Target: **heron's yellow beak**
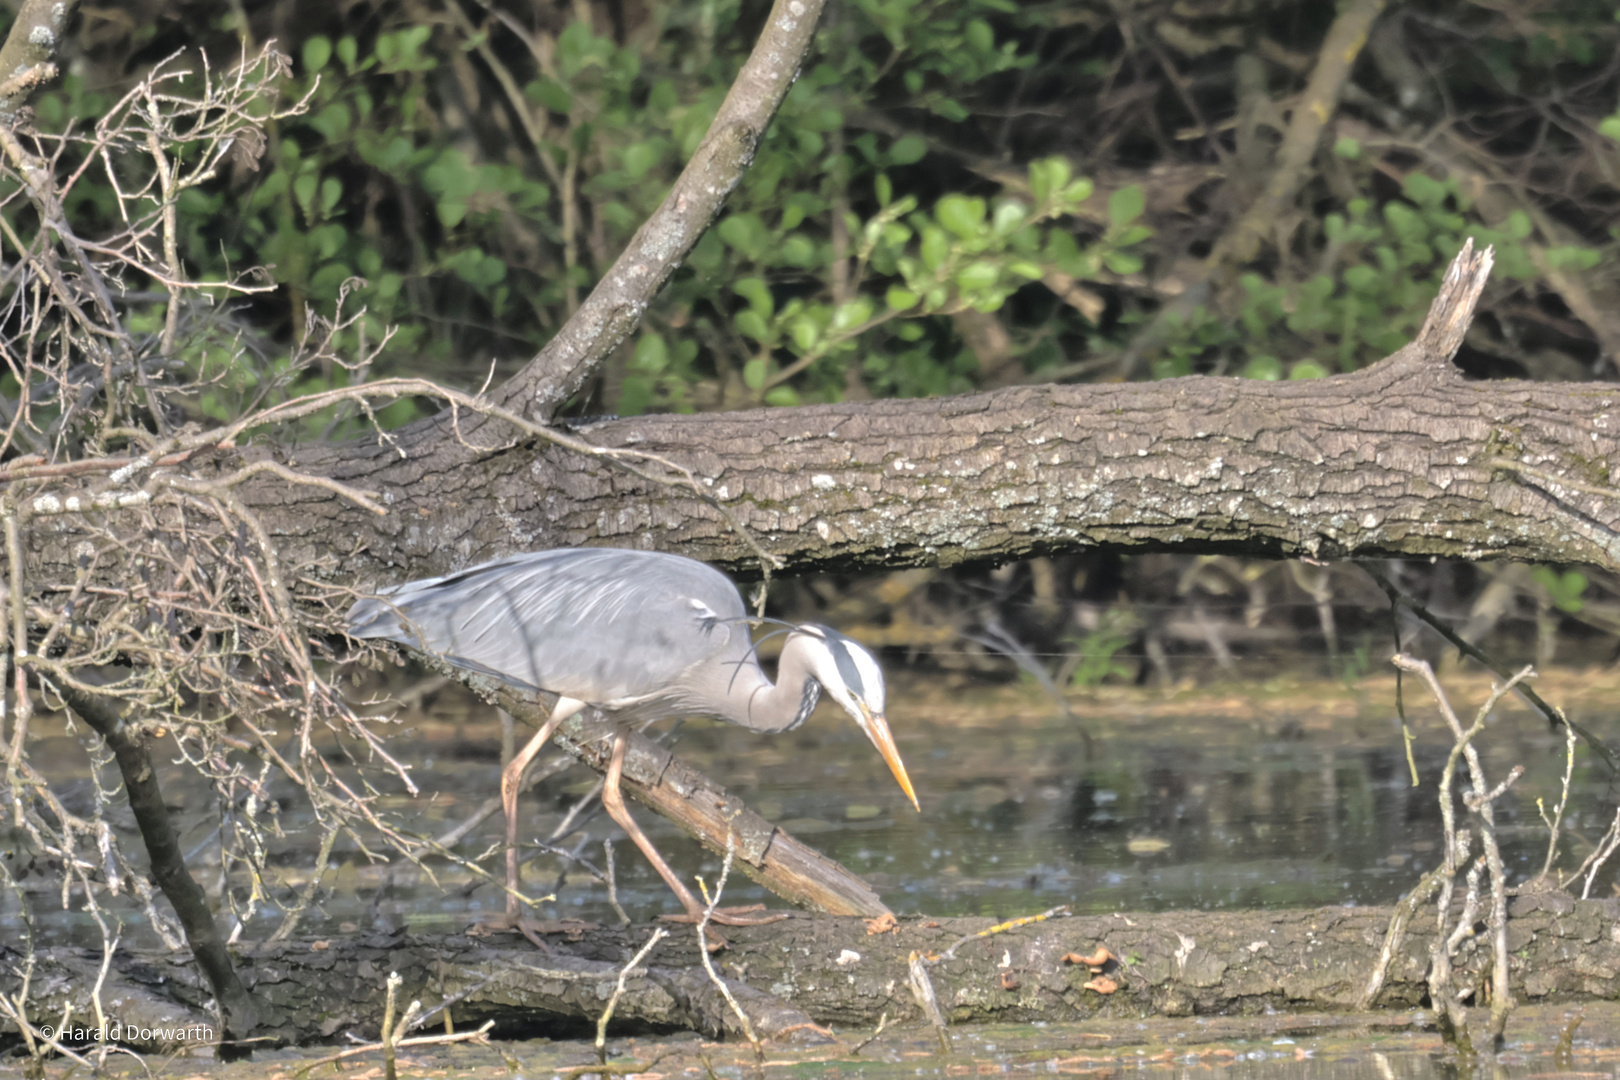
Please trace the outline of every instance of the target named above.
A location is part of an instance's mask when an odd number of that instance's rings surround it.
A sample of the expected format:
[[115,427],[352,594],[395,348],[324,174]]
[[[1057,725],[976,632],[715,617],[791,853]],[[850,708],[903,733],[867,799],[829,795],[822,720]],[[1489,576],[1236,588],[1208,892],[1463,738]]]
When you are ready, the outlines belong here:
[[858,704],[865,722],[863,727],[887,764],[904,792],[915,808],[920,814],[920,805],[884,715],[871,712],[863,701]]

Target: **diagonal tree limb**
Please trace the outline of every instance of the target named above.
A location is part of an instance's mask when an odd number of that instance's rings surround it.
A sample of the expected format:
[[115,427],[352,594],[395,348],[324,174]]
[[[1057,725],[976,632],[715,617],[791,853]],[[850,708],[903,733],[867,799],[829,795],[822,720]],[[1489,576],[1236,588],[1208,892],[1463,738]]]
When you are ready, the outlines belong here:
[[1352,0],[1342,5],[1321,46],[1307,86],[1294,108],[1267,184],[1244,213],[1219,237],[1205,262],[1202,274],[1173,302],[1163,307],[1150,323],[1138,333],[1120,361],[1120,370],[1127,379],[1140,362],[1150,358],[1162,348],[1173,325],[1183,320],[1235,277],[1238,269],[1255,258],[1278,219],[1289,211],[1310,176],[1309,166],[1328,121],[1333,117],[1353,66],[1387,0]]
[[[1404,607],[1442,636],[1448,643],[1504,680],[1513,678],[1504,667],[1461,636],[1444,620],[1433,614],[1423,605],[1403,592],[1387,578],[1369,565],[1361,564],[1363,570],[1379,585],[1393,605]],[[1529,686],[1519,682],[1513,686],[1514,691],[1546,718],[1551,726],[1567,728],[1581,737],[1612,771],[1620,771],[1620,758],[1594,733],[1569,718],[1563,710],[1546,702]]]
[[168,814],[149,751],[140,733],[124,719],[112,700],[65,685],[57,687],[70,709],[98,733],[113,752],[121,772],[128,799],[150,859],[153,875],[178,916],[189,944],[220,1005],[227,1035],[236,1040],[245,1039],[258,1022],[258,1008],[236,973],[205,894],[184,864],[178,838]]
[[[630,743],[622,779],[624,790],[717,853],[724,854],[732,843],[742,871],[788,901],[826,914],[877,917],[889,911],[875,891],[844,866],[799,842],[749,809],[743,802],[639,733],[627,732]],[[554,744],[599,773],[607,772],[612,741],[602,739],[603,725],[586,711],[561,724]],[[551,710],[536,699],[474,672],[447,668],[433,657],[424,657],[433,666],[441,668],[516,717],[539,727]]]
[[652,299],[708,227],[753,160],[755,148],[795,77],[811,42],[825,0],[777,0],[753,50],[732,85],[704,139],[666,197],[572,317],[546,346],[495,395],[498,402],[540,423],[547,423],[605,358],[634,330]]
[[1290,208],[1309,176],[1308,168],[1325,127],[1333,115],[1356,58],[1367,41],[1373,24],[1386,5],[1386,0],[1352,0],[1341,7],[1324,40],[1305,91],[1294,108],[1271,175],[1263,191],[1236,224],[1220,238],[1208,260],[1217,282],[1223,273],[1254,259],[1275,220]]

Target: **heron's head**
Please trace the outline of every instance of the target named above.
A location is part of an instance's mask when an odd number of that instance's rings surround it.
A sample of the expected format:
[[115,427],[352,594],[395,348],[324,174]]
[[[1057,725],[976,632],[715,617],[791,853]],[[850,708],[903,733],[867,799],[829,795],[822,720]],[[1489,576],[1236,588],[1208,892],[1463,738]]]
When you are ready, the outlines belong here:
[[802,640],[811,675],[820,683],[825,693],[848,713],[876,747],[910,801],[920,811],[919,803],[885,718],[885,680],[876,659],[855,641],[826,626],[815,624],[803,624],[790,637]]

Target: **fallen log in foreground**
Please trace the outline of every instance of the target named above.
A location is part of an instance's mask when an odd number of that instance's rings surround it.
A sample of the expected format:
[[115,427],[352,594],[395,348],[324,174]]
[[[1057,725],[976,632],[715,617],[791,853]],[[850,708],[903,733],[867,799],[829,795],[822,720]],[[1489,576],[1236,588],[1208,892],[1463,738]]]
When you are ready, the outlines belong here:
[[[1389,908],[1324,908],[1273,912],[1186,912],[1053,918],[979,937],[995,924],[983,918],[906,919],[887,932],[869,933],[879,920],[800,915],[767,926],[726,928],[732,946],[714,961],[762,1039],[789,1037],[813,1024],[844,1028],[924,1021],[910,980],[908,960],[918,953],[949,1023],[1069,1021],[1094,1017],[1185,1016],[1266,1010],[1345,1010],[1355,1007],[1373,970],[1389,920]],[[420,999],[425,1010],[447,1000],[457,1030],[494,1020],[497,1035],[589,1035],[627,962],[651,934],[647,927],[607,928],[578,923],[540,925],[552,955],[536,950],[515,933],[489,937],[384,935],[286,943],[242,950],[239,967],[265,1018],[259,1036],[299,1044],[378,1032],[386,977],[395,970],[404,978],[401,1001]],[[1558,893],[1517,897],[1509,929],[1514,995],[1522,1002],[1577,1001],[1620,997],[1620,900],[1577,901]],[[702,967],[694,928],[681,926],[628,979],[614,1015],[615,1028],[692,1028],[709,1035],[737,1036],[740,1025]],[[186,957],[145,953],[116,956],[101,996],[110,1013],[133,1025],[144,1015],[206,1022],[207,989]],[[89,999],[101,957],[86,950],[55,948],[38,953],[27,1004],[32,1017],[57,1017],[70,1002],[77,1016],[95,1015]],[[1432,920],[1420,916],[1397,951],[1374,1007],[1398,1009],[1424,1005]],[[1465,944],[1457,959],[1458,985],[1483,987],[1489,979],[1484,955]],[[1115,954],[1100,979],[1078,959],[1101,945]],[[9,950],[3,967],[15,973],[22,958]],[[20,989],[14,973],[0,982],[7,995]],[[443,1030],[443,1014],[434,1016],[429,1030]]]

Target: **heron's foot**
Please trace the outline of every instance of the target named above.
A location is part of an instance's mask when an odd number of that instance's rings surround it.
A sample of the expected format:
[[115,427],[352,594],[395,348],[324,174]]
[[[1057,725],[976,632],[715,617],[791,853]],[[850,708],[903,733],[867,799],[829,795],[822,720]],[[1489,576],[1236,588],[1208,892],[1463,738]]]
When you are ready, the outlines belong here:
[[516,930],[534,945],[548,955],[555,955],[539,935],[543,932],[551,932],[556,921],[521,917],[506,913],[487,915],[468,927],[467,934],[474,937],[480,937]]
[[[788,912],[767,912],[763,904],[746,906],[725,908],[716,908],[709,916],[709,922],[731,926],[749,926],[770,924],[788,918]],[[694,924],[702,922],[707,909],[700,908],[680,914],[659,916],[660,920],[689,924]]]
[[[704,927],[704,946],[707,952],[715,953],[728,949],[730,945],[729,940],[721,933],[716,925],[712,921]],[[670,916],[660,916],[660,920],[690,924],[697,924],[702,917],[694,918],[683,915],[672,915]]]

